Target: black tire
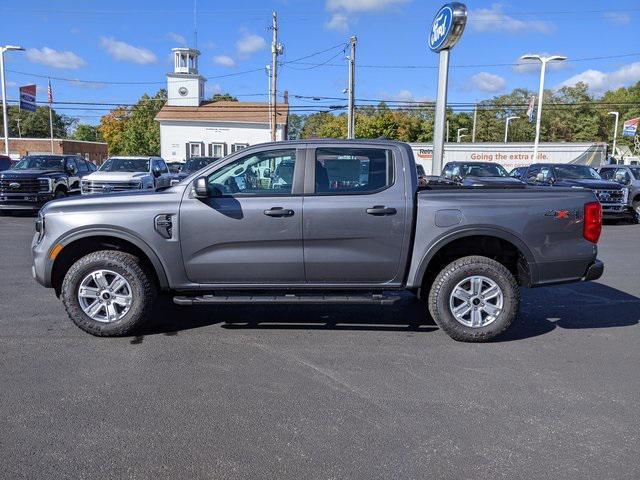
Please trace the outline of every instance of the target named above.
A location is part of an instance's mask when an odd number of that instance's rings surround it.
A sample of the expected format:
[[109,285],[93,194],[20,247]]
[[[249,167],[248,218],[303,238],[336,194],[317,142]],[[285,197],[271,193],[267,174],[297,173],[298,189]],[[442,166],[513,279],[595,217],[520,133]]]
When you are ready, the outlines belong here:
[[[110,250],[104,250],[91,253],[81,258],[71,266],[64,278],[61,293],[62,300],[69,317],[79,328],[95,336],[120,336],[127,335],[133,332],[146,322],[150,314],[157,292],[157,288],[153,276],[145,267],[137,257],[128,253]],[[129,284],[131,288],[132,299],[129,309],[123,317],[111,323],[101,322],[93,319],[85,313],[79,303],[78,292],[82,280],[93,271],[102,269],[112,271],[122,276]]]
[[636,224],[640,224],[640,200],[632,202],[632,207],[634,211],[634,212],[632,220],[632,223]]
[[[483,342],[492,339],[507,329],[517,316],[520,298],[518,285],[514,277],[508,269],[498,262],[484,256],[468,256],[456,260],[448,265],[438,274],[431,287],[428,300],[429,311],[437,324],[454,340],[468,342]],[[449,301],[451,293],[458,283],[473,275],[483,276],[490,279],[498,285],[502,291],[503,298],[502,309],[492,322],[485,326],[473,327],[465,325],[457,320],[451,310]]]
[[64,189],[60,188],[56,190],[54,194],[54,199],[58,199],[65,198],[67,197],[67,193]]

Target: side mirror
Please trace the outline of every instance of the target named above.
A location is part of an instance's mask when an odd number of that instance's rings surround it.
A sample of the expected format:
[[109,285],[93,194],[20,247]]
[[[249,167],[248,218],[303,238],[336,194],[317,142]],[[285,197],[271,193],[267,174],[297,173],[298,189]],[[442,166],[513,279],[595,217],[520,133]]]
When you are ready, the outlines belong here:
[[161,171],[160,171],[159,167],[154,167],[152,171],[153,175],[157,178],[161,175]]
[[181,181],[177,179],[172,179],[170,182],[170,186],[174,186],[178,184]]
[[270,178],[271,174],[271,170],[268,168],[263,171],[263,178]]
[[71,164],[67,164],[67,168],[66,169],[69,174],[75,175],[77,173],[77,169],[76,166]]
[[541,172],[536,175],[536,181],[542,183],[546,182],[546,175],[545,177],[544,173]]
[[207,183],[207,177],[197,177],[193,182],[193,188],[196,198],[205,198],[209,197],[209,193]]

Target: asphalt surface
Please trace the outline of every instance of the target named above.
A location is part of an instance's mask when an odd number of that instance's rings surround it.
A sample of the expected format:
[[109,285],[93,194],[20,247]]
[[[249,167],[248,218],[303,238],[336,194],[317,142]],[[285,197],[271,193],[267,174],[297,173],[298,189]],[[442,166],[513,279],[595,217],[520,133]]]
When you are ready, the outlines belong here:
[[599,252],[607,270],[599,282],[524,291],[520,320],[502,339],[488,344],[455,343],[427,319],[423,305],[410,299],[395,307],[227,307],[208,310],[174,306],[168,301],[159,302],[152,325],[138,337],[97,339],[84,333],[69,321],[53,291],[42,288],[31,279],[29,245],[33,229],[33,218],[0,217],[0,478],[288,478],[349,479],[430,478],[549,478],[637,479],[640,474],[640,309],[639,256],[640,226],[612,225],[605,228]]

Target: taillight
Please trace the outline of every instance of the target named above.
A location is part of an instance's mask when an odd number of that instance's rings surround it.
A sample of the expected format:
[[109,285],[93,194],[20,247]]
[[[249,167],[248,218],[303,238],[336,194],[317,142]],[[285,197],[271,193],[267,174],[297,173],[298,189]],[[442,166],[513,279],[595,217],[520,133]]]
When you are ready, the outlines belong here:
[[586,240],[594,243],[598,243],[602,228],[602,208],[600,202],[591,202],[584,205],[584,213],[583,236]]

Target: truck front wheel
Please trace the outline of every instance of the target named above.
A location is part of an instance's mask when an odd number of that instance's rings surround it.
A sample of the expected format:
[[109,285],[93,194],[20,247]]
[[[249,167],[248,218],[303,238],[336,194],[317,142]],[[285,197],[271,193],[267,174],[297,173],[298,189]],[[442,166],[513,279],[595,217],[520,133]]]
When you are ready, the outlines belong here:
[[116,336],[127,335],[141,326],[149,316],[157,291],[153,277],[137,257],[128,253],[110,250],[104,250],[91,253],[81,258],[73,264],[66,274],[62,286],[61,294],[63,303],[71,320],[84,331],[97,336]]
[[505,266],[489,258],[481,256],[468,256],[456,260],[445,267],[437,276],[432,285],[428,300],[429,311],[436,322],[449,336],[458,341],[475,342],[488,341],[506,330],[515,319],[519,305],[519,289],[515,278]]

